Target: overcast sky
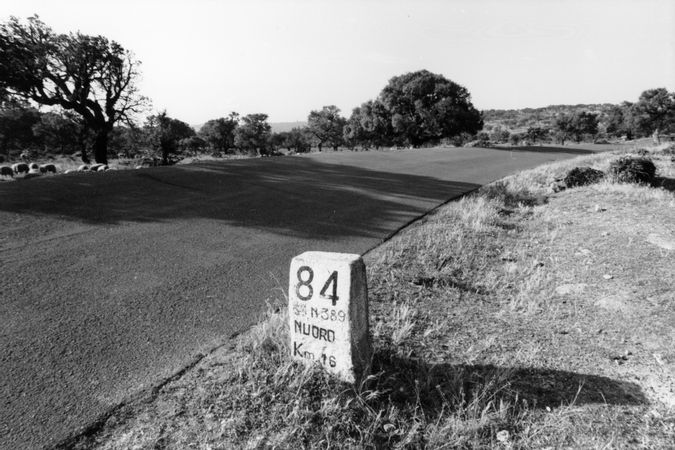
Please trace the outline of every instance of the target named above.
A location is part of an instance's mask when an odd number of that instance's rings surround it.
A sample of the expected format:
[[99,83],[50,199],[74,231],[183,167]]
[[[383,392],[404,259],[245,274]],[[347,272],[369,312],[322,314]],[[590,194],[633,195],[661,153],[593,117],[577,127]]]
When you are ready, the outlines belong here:
[[242,114],[266,112],[272,122],[306,120],[309,111],[334,103],[349,117],[352,108],[376,96],[392,76],[423,69],[438,73],[468,88],[477,109],[537,107],[546,105],[635,101],[643,90],[661,86],[675,91],[675,0],[606,0],[562,1],[530,0],[475,1],[389,0],[292,1],[140,0],[0,0],[0,14],[4,22],[11,14],[23,18],[36,14],[57,32],[78,31],[103,35],[120,43],[142,61],[141,92],[152,99],[154,110],[166,109],[169,115],[195,125],[236,111]]

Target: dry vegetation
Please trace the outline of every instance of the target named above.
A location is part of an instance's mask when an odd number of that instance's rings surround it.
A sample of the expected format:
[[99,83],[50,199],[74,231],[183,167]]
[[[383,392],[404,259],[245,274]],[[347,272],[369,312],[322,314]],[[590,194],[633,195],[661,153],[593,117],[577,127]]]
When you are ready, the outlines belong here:
[[618,154],[597,154],[524,172],[486,187],[477,194],[449,204],[367,255],[374,355],[372,375],[356,388],[341,384],[315,368],[305,368],[289,360],[287,321],[282,299],[234,348],[222,348],[145,399],[117,409],[105,422],[75,443],[75,448],[511,448],[672,448],[675,442],[675,167],[673,148],[660,147],[646,151],[657,167],[656,187],[603,181],[589,186],[554,193],[553,187],[572,166],[588,166],[605,171]]

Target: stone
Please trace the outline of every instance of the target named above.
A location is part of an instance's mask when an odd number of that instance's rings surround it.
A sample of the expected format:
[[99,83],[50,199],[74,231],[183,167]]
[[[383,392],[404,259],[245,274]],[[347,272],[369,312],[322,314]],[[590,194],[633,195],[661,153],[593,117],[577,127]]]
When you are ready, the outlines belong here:
[[290,349],[292,357],[309,364],[318,363],[342,380],[351,383],[359,382],[369,369],[372,352],[369,334],[367,284],[365,266],[360,255],[311,251],[297,256],[291,261],[289,281],[289,303]]
[[564,284],[557,287],[555,289],[556,294],[561,295],[575,294],[579,294],[583,293],[587,286],[587,284],[583,283],[577,284]]
[[654,233],[652,233],[647,236],[647,242],[667,250],[675,250],[675,239],[668,239],[661,235]]

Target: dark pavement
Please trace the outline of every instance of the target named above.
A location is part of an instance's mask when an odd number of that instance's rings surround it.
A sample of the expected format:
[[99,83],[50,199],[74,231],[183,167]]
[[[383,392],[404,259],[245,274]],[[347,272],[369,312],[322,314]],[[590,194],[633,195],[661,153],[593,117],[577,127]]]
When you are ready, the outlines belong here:
[[291,257],[308,250],[364,253],[403,225],[445,201],[515,171],[577,155],[584,150],[547,148],[543,151],[496,149],[441,149],[388,152],[340,152],[298,157],[265,158],[103,173],[82,173],[0,183],[0,448],[38,448],[54,445],[81,429],[115,405],[171,376],[200,354],[208,351],[254,323],[267,299],[287,287],[287,272]]

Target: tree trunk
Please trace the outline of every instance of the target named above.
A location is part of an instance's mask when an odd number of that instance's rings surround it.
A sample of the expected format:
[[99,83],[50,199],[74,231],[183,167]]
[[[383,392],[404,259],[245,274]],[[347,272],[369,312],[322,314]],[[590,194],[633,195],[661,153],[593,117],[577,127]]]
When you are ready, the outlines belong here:
[[96,163],[107,164],[108,135],[108,131],[104,129],[97,131],[95,137],[93,147],[94,156]]
[[322,150],[322,144],[320,141],[318,144],[318,149],[320,153]]

